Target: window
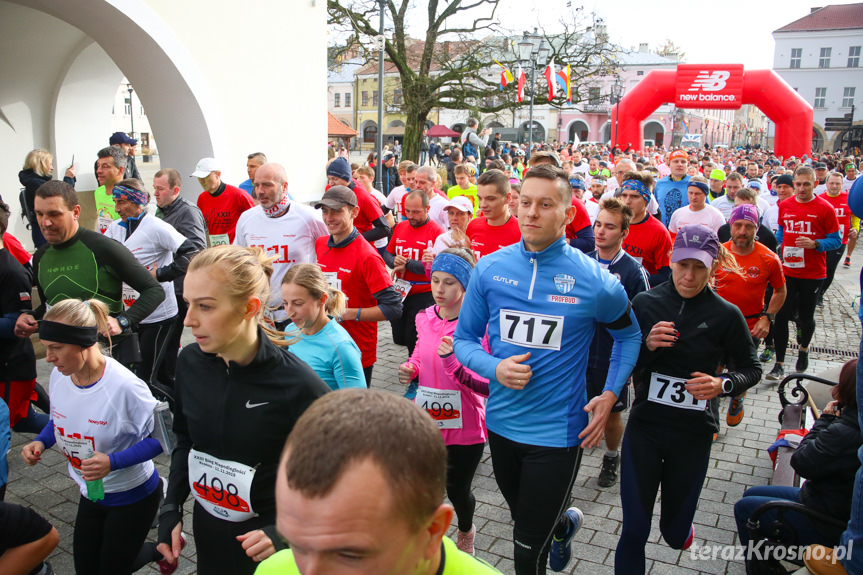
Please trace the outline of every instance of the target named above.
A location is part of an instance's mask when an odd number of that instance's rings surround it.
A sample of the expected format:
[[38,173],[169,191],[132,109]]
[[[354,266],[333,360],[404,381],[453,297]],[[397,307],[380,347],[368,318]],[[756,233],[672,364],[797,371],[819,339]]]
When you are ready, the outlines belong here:
[[802,53],[802,48],[792,48],[791,53],[790,68],[797,69],[801,67]]
[[830,60],[832,48],[829,47],[820,49],[819,68],[830,68]]
[[826,99],[827,87],[820,87],[815,89],[815,93],[814,108],[826,108]]
[[362,106],[368,106],[369,100],[367,91],[362,91],[361,99],[362,101]]
[[601,100],[600,89],[599,87],[589,87],[589,105],[599,105]]
[[130,99],[131,98],[127,97],[123,100],[125,101],[124,108],[124,115],[129,116],[132,114],[132,106],[130,102]]
[[856,87],[845,87],[843,95],[842,106],[844,108],[851,108],[854,104],[855,95]]
[[373,99],[373,105],[376,106],[378,105],[379,95],[378,91],[373,91],[373,96],[372,101]]
[[351,102],[352,98],[350,97],[352,96],[351,92],[345,92],[344,97],[344,103],[345,107],[349,107],[352,105]]
[[644,71],[642,70],[638,70],[637,72],[637,76],[644,76]]
[[849,49],[848,60],[847,67],[852,68],[859,67],[859,63],[861,52],[861,46],[851,46]]
[[339,93],[335,93],[334,96],[334,107],[340,107],[340,98],[341,94]]
[[369,126],[364,129],[363,134],[363,139],[365,143],[374,143],[376,139],[377,135],[377,126]]
[[402,104],[402,90],[400,89],[396,89],[393,93],[393,105],[397,105],[397,106]]

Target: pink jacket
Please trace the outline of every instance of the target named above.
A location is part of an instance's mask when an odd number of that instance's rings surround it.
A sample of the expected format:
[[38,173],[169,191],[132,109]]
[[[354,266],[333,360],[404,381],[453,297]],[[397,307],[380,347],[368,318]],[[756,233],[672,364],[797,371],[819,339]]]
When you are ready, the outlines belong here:
[[418,338],[414,352],[407,363],[412,364],[418,372],[420,388],[428,388],[440,390],[455,390],[460,393],[462,429],[441,429],[446,445],[472,445],[486,442],[487,434],[485,422],[486,414],[484,397],[488,397],[488,380],[480,377],[460,364],[454,354],[441,358],[437,351],[443,336],[453,336],[458,320],[444,320],[437,313],[438,306],[434,305],[420,312],[416,317],[416,323]]

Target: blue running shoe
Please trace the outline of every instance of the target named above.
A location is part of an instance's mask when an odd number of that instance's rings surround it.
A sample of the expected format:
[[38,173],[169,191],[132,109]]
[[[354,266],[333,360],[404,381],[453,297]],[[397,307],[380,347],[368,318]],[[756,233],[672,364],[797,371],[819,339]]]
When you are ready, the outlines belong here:
[[582,525],[584,521],[583,513],[577,508],[571,506],[564,514],[564,518],[569,524],[566,534],[561,539],[553,534],[549,555],[549,566],[552,571],[556,572],[560,572],[564,570],[568,564],[571,558],[571,541]]
[[403,397],[412,401],[415,399],[417,393],[418,387],[418,381],[414,380],[409,385]]

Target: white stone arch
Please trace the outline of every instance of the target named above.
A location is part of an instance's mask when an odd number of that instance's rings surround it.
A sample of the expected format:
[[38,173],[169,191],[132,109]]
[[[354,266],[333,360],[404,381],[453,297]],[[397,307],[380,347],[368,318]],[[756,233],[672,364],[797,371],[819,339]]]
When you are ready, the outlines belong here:
[[365,120],[360,126],[358,138],[359,138],[361,142],[368,143],[370,142],[365,138],[366,130],[372,128],[375,130],[375,136],[372,142],[376,142],[377,126],[377,122],[373,120]]
[[[644,122],[644,138],[653,140],[657,142],[657,145],[666,144],[664,141],[666,130],[665,126],[659,120],[648,120]],[[658,136],[663,136],[660,138],[656,137]]]
[[[565,132],[568,140],[575,141],[577,136],[580,141],[590,141],[590,128],[587,122],[581,119],[573,119],[568,125]],[[582,137],[582,132],[586,132],[585,137]]]

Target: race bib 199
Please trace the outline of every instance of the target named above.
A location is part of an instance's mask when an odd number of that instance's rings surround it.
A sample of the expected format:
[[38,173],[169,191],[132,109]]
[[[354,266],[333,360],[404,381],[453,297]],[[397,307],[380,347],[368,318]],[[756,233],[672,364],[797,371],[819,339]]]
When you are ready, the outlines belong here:
[[804,248],[787,246],[783,250],[783,255],[784,265],[789,268],[803,268],[805,264],[804,255]]
[[230,245],[229,234],[213,234],[209,236],[210,246],[212,247],[220,245]]
[[209,513],[215,517],[233,522],[241,522],[257,516],[251,506],[250,492],[256,469],[240,463],[222,460],[209,454],[192,449],[189,454],[189,480],[192,493],[199,504]]
[[560,350],[565,317],[530,313],[523,311],[500,309],[500,336],[502,341],[525,347]]
[[463,425],[462,418],[462,410],[461,393],[457,390],[446,390],[430,388],[420,386],[416,392],[415,403],[428,413],[435,421],[440,429],[462,429]]
[[702,411],[706,408],[707,400],[698,400],[686,390],[686,380],[652,372],[649,387],[648,401],[658,403],[677,408]]

